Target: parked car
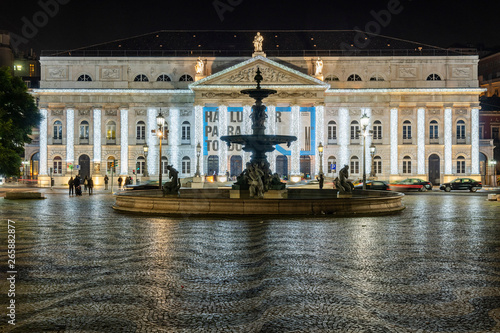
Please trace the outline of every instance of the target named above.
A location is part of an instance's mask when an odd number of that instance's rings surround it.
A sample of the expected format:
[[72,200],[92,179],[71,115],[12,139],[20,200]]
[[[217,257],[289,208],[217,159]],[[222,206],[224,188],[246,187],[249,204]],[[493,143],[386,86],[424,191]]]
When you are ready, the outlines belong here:
[[[366,189],[375,190],[390,190],[388,183],[384,181],[371,180],[366,182]],[[354,186],[355,189],[361,189],[364,187],[363,186],[362,182]]]
[[125,186],[125,190],[139,190],[158,189],[159,187],[159,181],[147,181],[147,182],[139,184],[134,185],[130,184]]
[[440,185],[440,190],[445,190],[443,191],[449,192],[452,190],[468,190],[471,192],[476,192],[477,190],[482,188],[482,183],[469,178],[458,178],[448,183],[445,183]]
[[397,181],[389,184],[391,190],[396,191],[408,191],[410,190],[423,191],[424,185],[419,182],[415,181],[414,180],[414,179],[409,178],[401,181]]
[[408,178],[404,180],[403,181],[403,182],[407,181],[413,184],[417,184],[422,185],[424,186],[420,189],[420,191],[424,191],[431,190],[433,186],[431,182],[427,181],[417,178]]

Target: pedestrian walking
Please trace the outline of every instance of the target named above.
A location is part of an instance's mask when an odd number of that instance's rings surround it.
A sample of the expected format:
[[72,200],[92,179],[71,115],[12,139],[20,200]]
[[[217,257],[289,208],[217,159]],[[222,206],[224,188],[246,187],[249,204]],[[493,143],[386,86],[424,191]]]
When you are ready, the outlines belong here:
[[88,183],[88,178],[89,177],[85,176],[83,184],[84,184],[84,191],[87,191]]
[[324,184],[324,177],[322,173],[319,173],[321,174],[317,177],[316,178],[319,182],[319,188],[322,189]]
[[81,184],[81,179],[78,174],[74,180],[75,194],[76,196],[80,196],[82,195]]
[[133,185],[133,178],[131,175],[130,178],[129,184],[132,185]]
[[121,177],[121,175],[118,179],[119,190],[121,188],[123,180]]
[[108,183],[109,179],[107,175],[105,175],[104,180],[105,186],[105,190],[108,190]]
[[74,194],[74,181],[73,177],[71,177],[68,182],[69,188],[69,194],[70,196]]
[[93,190],[94,184],[91,176],[88,180],[88,185],[89,195],[92,195],[93,194]]

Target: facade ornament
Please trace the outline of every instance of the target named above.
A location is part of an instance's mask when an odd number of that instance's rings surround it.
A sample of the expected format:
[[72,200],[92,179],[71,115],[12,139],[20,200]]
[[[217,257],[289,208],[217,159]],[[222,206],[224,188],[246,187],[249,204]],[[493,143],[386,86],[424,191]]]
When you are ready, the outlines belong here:
[[110,109],[106,109],[105,112],[105,116],[117,116],[117,110]]
[[315,76],[322,76],[323,74],[323,60],[321,60],[318,56],[318,59],[316,61],[315,72]]
[[254,52],[263,52],[262,47],[263,42],[264,38],[263,37],[260,33],[261,32],[257,32],[257,34],[254,38],[253,44],[254,46]]
[[55,109],[51,110],[52,117],[53,116],[62,116],[63,114],[63,109]]
[[204,73],[204,64],[203,60],[199,57],[195,66],[195,71],[197,75],[203,75]]
[[79,110],[78,112],[79,116],[89,116],[90,114],[90,110]]

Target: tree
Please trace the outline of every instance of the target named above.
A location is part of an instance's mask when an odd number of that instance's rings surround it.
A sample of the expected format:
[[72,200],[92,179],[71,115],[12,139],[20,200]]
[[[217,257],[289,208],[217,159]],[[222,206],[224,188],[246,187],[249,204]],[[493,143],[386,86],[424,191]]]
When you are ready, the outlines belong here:
[[24,150],[24,144],[32,142],[30,136],[32,128],[38,126],[41,119],[41,115],[35,103],[34,99],[28,92],[25,83],[18,77],[13,77],[8,67],[0,68],[0,175],[11,176],[15,176],[19,175],[19,168],[21,164],[21,156]]

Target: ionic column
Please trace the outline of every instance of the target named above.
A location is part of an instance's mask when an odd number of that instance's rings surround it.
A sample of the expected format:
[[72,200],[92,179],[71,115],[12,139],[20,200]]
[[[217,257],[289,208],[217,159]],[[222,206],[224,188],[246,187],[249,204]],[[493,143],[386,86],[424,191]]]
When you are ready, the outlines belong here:
[[147,113],[146,136],[146,142],[149,148],[148,153],[147,160],[148,172],[150,176],[158,175],[158,171],[157,167],[159,166],[158,155],[158,149],[159,151],[158,143],[158,139],[156,135],[151,130],[157,130],[156,119],[157,114],[157,110],[153,108],[148,108]]
[[479,168],[479,109],[474,107],[471,111],[471,174],[476,175],[480,173]]
[[337,166],[337,173],[345,165],[349,165],[349,158],[350,153],[349,149],[350,137],[350,119],[349,110],[345,108],[339,108],[339,116],[338,121],[339,119],[338,134],[338,138],[339,154]]
[[291,119],[290,130],[291,134],[297,137],[297,141],[291,143],[291,175],[300,175],[300,148],[302,144],[303,139],[300,133],[301,123],[300,110],[300,106],[292,106],[291,111]]
[[423,175],[426,173],[425,170],[425,131],[426,126],[425,121],[425,108],[419,108],[417,112],[417,172],[419,175]]
[[101,126],[101,110],[99,109],[94,109],[93,112],[93,145],[94,164],[97,163],[101,164],[101,133],[102,135]]
[[[362,157],[366,160],[365,164],[365,167],[366,175],[370,176],[371,170],[371,156],[369,148],[371,146],[372,142],[372,135],[368,135],[363,138],[367,141],[363,143],[365,146],[365,156]],[[369,117],[370,121],[366,129],[368,134],[369,134],[372,129],[372,112],[371,108],[362,108],[360,113],[364,114]]]
[[202,148],[200,155],[199,162],[200,172],[203,176],[204,172],[204,158],[203,158],[206,144],[203,139],[203,108],[201,105],[197,105],[194,107],[195,119],[195,124],[194,126],[195,130],[194,135],[195,140],[194,145],[194,156],[196,156],[196,147],[199,142]]
[[227,146],[226,142],[221,141],[220,138],[222,136],[227,135],[227,116],[228,114],[226,105],[219,105],[218,109],[219,113],[219,171],[219,175],[225,176],[226,174],[228,162],[228,155]]
[[[247,105],[246,105],[244,106],[243,107],[243,133],[241,134],[247,135],[252,134],[251,123],[250,115],[251,113],[251,106]],[[250,153],[246,152],[243,151],[243,164],[242,168],[244,169],[246,168],[246,164],[249,163],[250,159]]]
[[170,147],[170,151],[169,164],[173,166],[175,169],[180,170],[181,166],[179,163],[179,149],[178,145],[180,141],[179,128],[180,130],[179,119],[179,109],[175,108],[170,108],[169,113],[169,135],[168,146]]
[[398,121],[398,108],[394,108],[390,110],[390,150],[391,154],[390,157],[391,175],[398,175],[398,134],[399,136],[398,130],[399,126]]
[[121,170],[120,174],[124,175],[128,175],[128,110],[124,109],[120,110],[121,118],[120,123],[121,121],[120,135],[121,147],[120,170]]
[[[266,134],[275,135],[276,133],[276,107],[273,105],[268,105],[267,108],[268,119],[266,128],[265,132]],[[269,154],[269,158],[268,161],[270,165],[270,170],[274,173],[276,169],[276,150],[274,150]]]
[[444,171],[445,175],[451,175],[453,171],[452,170],[452,129],[453,125],[452,124],[452,108],[445,108],[444,127]]
[[[320,157],[317,148],[320,143],[325,147],[324,132],[324,106],[316,106],[314,111],[316,114],[316,121],[314,125],[315,127],[315,148],[316,154],[315,173],[319,175]],[[325,157],[323,152],[322,160],[323,172],[325,171],[325,166],[324,159]]]
[[46,109],[41,109],[40,112],[42,117],[40,125],[40,154],[39,175],[47,176],[47,148],[48,140],[47,142],[48,136],[48,113]]
[[66,162],[69,163],[73,163],[73,165],[75,161],[74,154],[74,110],[72,109],[67,109],[66,112]]

